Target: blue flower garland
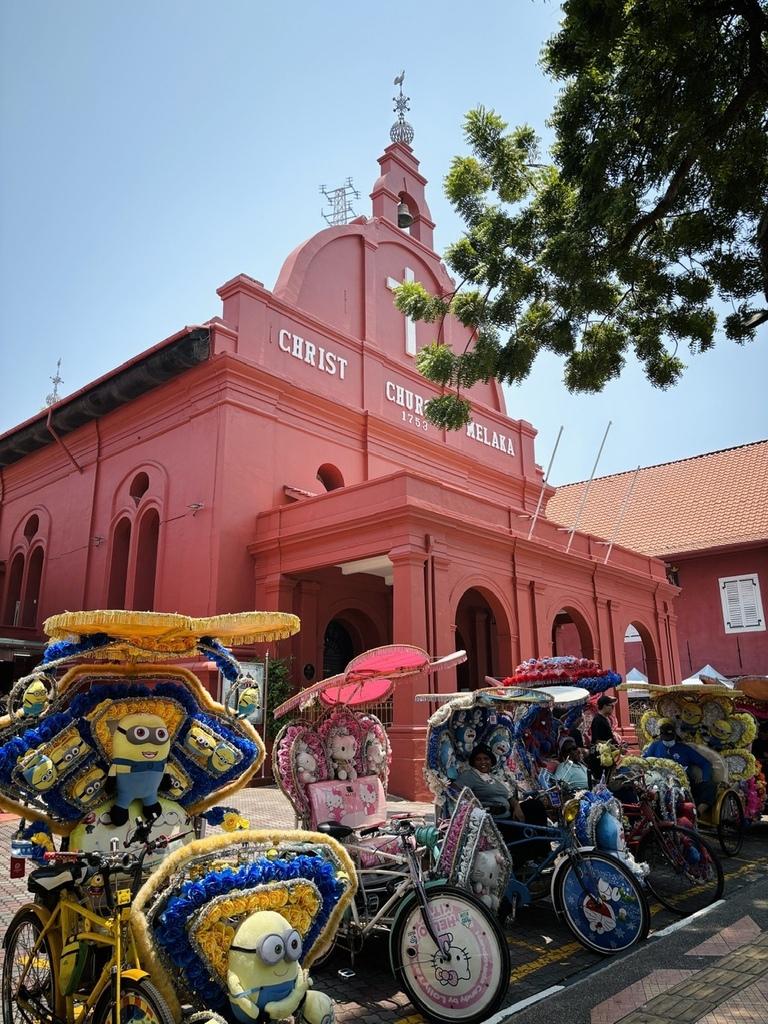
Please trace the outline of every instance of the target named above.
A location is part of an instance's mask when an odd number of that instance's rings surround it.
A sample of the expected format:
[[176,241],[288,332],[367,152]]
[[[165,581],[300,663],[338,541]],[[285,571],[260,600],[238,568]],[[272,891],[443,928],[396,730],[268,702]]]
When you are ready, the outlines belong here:
[[104,633],[94,633],[82,637],[80,641],[76,643],[71,641],[59,641],[49,644],[44,652],[41,664],[46,665],[54,661],[76,657],[117,642],[115,639]]
[[171,895],[154,931],[154,937],[170,961],[185,978],[190,990],[199,995],[207,1007],[226,1011],[229,1006],[228,994],[217,979],[211,978],[209,970],[192,945],[188,928],[190,918],[215,897],[276,882],[288,882],[292,880],[308,880],[314,883],[321,895],[321,907],[303,941],[304,957],[315,942],[344,891],[344,885],[336,876],[334,865],[322,856],[300,854],[293,857],[283,857],[272,860],[263,856],[235,871],[230,867],[212,872],[200,879],[182,881],[177,894]]
[[[159,697],[170,699],[181,705],[186,714],[187,724],[174,742],[173,755],[179,758],[192,783],[190,790],[177,801],[183,808],[195,803],[240,776],[244,767],[252,764],[257,755],[257,745],[246,737],[239,735],[220,719],[201,711],[194,696],[181,684],[163,680],[153,687],[141,683],[111,682],[109,688],[97,686],[76,695],[67,709],[48,715],[31,728],[5,742],[0,748],[0,785],[7,790],[19,790],[13,773],[19,760],[30,751],[47,743],[71,725],[76,724],[81,737],[93,750],[80,764],[79,769],[82,773],[96,763],[103,763],[87,717],[105,699],[117,701],[134,698]],[[227,771],[213,778],[193,760],[185,756],[180,744],[193,721],[204,724],[241,753],[241,759]],[[64,821],[79,819],[82,815],[82,809],[65,798],[59,782],[43,793],[39,793],[30,788],[28,792],[43,801],[49,813]]]

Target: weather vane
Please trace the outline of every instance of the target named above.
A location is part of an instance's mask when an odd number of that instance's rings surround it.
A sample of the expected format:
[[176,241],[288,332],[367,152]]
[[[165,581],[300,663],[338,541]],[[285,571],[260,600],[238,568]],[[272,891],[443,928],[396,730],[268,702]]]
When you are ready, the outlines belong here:
[[45,407],[49,407],[58,402],[59,400],[58,385],[64,382],[60,375],[61,358],[58,359],[56,375],[50,378],[54,386],[52,392],[46,396],[45,403]]
[[392,98],[395,105],[394,110],[398,115],[398,120],[390,130],[390,137],[393,142],[398,142],[410,145],[414,137],[414,130],[410,123],[406,121],[404,116],[405,112],[409,111],[409,97],[404,96],[402,87],[405,76],[404,69],[394,80],[394,84],[399,86],[399,95]]

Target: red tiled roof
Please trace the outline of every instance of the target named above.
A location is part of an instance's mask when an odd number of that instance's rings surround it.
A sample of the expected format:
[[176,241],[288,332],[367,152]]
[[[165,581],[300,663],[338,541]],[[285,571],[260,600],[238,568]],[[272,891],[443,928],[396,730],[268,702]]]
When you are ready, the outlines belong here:
[[[576,530],[610,540],[624,547],[658,557],[768,540],[768,440],[682,460],[639,469],[633,486],[634,471],[593,479]],[[559,487],[547,505],[546,517],[570,529],[579,514],[587,481]],[[612,538],[626,500],[626,506],[617,535]]]

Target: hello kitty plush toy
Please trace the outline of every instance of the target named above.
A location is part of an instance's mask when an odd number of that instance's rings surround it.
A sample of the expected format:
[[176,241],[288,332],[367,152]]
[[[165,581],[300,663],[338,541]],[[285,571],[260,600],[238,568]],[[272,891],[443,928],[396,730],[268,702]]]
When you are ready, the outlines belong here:
[[354,759],[356,751],[356,741],[351,735],[338,733],[333,737],[331,745],[331,756],[335,765],[337,778],[341,780],[353,780],[357,778],[357,772],[354,766]]
[[505,863],[501,854],[493,849],[476,853],[473,864],[470,879],[472,890],[477,897],[493,911],[498,909],[500,900],[496,892],[498,887],[500,872]]
[[318,782],[317,763],[315,756],[309,750],[305,742],[301,741],[299,744],[299,749],[296,755],[296,776],[299,782],[303,784]]
[[381,743],[378,739],[374,738],[367,743],[365,751],[366,765],[368,773],[378,775],[383,771],[386,765],[386,755],[383,747]]

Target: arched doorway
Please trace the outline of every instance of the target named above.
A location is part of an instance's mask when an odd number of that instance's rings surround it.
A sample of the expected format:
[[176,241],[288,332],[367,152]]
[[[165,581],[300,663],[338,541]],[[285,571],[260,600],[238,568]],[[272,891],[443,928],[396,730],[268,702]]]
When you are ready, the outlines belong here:
[[486,676],[496,677],[500,672],[499,643],[499,624],[502,613],[500,606],[491,593],[473,587],[466,590],[459,601],[456,612],[456,633],[457,649],[467,651],[467,662],[457,668],[457,682],[461,690],[475,690],[486,685]]
[[551,632],[552,655],[556,657],[569,656],[584,658],[594,658],[594,642],[588,623],[581,613],[577,609],[566,607],[560,609],[553,620]]
[[323,643],[323,678],[328,678],[343,672],[346,666],[355,655],[353,639],[345,625],[337,619],[333,619],[326,628]]

